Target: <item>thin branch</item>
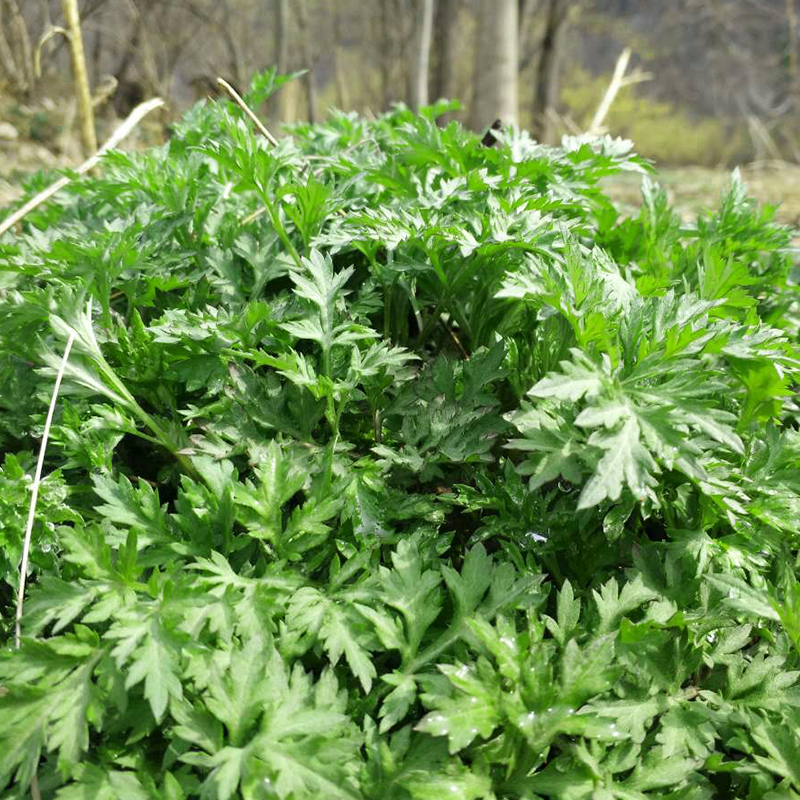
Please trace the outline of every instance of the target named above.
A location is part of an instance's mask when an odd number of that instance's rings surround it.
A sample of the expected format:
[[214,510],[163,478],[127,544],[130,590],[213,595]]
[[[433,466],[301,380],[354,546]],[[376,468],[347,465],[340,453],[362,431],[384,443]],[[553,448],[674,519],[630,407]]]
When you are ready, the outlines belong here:
[[441,324],[450,336],[466,361],[470,359],[469,355],[460,340],[450,326],[441,318],[439,319]]
[[[94,4],[86,6],[82,11],[81,18],[84,23],[105,5],[110,0],[98,0]],[[45,2],[43,4],[45,15],[45,22],[48,28],[53,27],[50,15],[50,10],[49,3]],[[51,56],[55,57],[60,51],[62,46],[67,39],[63,38],[57,40]]]
[[251,120],[261,134],[274,146],[278,147],[278,142],[263,124],[238,93],[225,79],[218,77],[217,82],[243,111]]
[[110,75],[105,77],[105,82],[98,88],[92,98],[92,104],[93,108],[97,108],[104,104],[116,92],[118,85],[118,80],[112,75]]
[[[107,151],[116,147],[147,114],[164,105],[164,101],[160,98],[154,98],[137,106],[100,149],[96,154],[84,162],[74,171],[78,174],[84,174],[93,168]],[[6,219],[0,223],[0,237],[33,210],[51,197],[71,182],[72,177],[62,177],[30,200]]]
[[243,218],[240,224],[243,225],[247,225],[251,223],[262,216],[270,210],[266,207],[262,207]]
[[610,83],[595,114],[589,127],[588,132],[593,135],[600,135],[606,117],[620,89],[626,86],[645,81],[650,79],[650,74],[638,71],[626,77],[625,75],[631,56],[631,48],[625,48],[620,55],[616,63],[613,75]]
[[38,80],[41,76],[41,55],[43,47],[48,41],[58,35],[63,35],[68,41],[70,37],[70,32],[60,26],[51,25],[45,32],[40,39],[34,51],[34,75]]
[[615,98],[621,86],[631,55],[631,49],[626,47],[619,56],[616,63],[612,78],[591,122],[589,129],[589,134],[598,134]]

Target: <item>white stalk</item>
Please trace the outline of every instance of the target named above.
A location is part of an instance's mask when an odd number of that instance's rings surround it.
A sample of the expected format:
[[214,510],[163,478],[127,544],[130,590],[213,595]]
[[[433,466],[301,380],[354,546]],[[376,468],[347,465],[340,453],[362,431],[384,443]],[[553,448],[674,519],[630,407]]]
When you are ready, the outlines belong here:
[[44,458],[58,394],[72,345],[75,338],[75,332],[71,331],[67,341],[61,364],[55,382],[41,442],[38,460],[34,478],[22,554],[16,610],[15,637],[15,647],[19,650],[21,634],[21,622],[32,532],[39,489],[42,474]]

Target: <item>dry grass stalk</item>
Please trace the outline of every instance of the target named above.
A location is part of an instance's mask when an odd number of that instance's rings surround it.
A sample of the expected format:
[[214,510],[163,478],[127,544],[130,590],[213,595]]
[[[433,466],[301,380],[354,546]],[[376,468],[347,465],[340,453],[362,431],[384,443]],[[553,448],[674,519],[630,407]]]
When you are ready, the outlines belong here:
[[97,151],[97,143],[92,102],[84,51],[77,0],[62,0],[62,8],[69,35],[70,48],[75,85],[81,124],[81,138],[85,156]]
[[[164,102],[159,98],[154,98],[137,106],[100,149],[97,153],[83,163],[74,171],[78,174],[82,174],[92,169],[97,164],[104,153],[116,147],[136,126],[145,116],[154,110],[163,106]],[[0,224],[0,236],[10,229],[29,213],[71,182],[71,177],[62,177],[30,200]]]
[[63,36],[69,41],[70,37],[70,33],[64,28],[60,26],[55,26],[51,25],[45,32],[40,39],[34,51],[34,75],[38,80],[41,76],[41,55],[45,44],[50,40],[59,35]]
[[[240,95],[225,79],[218,77],[217,82],[234,101],[244,112],[253,123],[261,134],[274,146],[278,146],[278,141],[269,131]],[[267,207],[263,207],[248,215],[242,221],[242,225],[250,224],[268,211]]]
[[[26,529],[23,544],[16,609],[15,628],[15,648],[19,650],[21,642],[21,623],[33,525],[40,484],[42,475],[44,458],[57,399],[64,372],[75,337],[75,333],[71,332],[67,341],[59,370],[57,374],[45,423],[33,484]],[[38,777],[34,771],[31,781],[31,793],[34,800],[40,800],[41,796],[38,781]]]
[[238,93],[225,79],[218,77],[217,82],[226,92],[239,106],[254,124],[259,132],[274,146],[278,146],[278,142]]
[[92,98],[92,104],[93,108],[97,108],[109,100],[114,94],[118,87],[118,81],[114,76],[110,75],[105,76],[103,84],[98,88]]
[[15,630],[15,647],[19,649],[21,641],[21,623],[32,532],[39,489],[41,482],[44,458],[57,399],[64,372],[75,337],[75,332],[71,331],[65,347],[64,354],[56,378],[46,419],[34,478],[22,553],[16,609]]

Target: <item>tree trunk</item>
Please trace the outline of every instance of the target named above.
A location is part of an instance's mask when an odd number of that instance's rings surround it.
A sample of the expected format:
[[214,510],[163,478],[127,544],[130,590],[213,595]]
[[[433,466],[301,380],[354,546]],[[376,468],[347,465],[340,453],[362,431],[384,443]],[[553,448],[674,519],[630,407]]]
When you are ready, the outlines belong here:
[[[101,66],[103,53],[104,37],[99,30],[95,30],[92,39],[91,74],[92,84],[96,87],[100,85],[101,79]],[[98,14],[98,27],[103,28],[102,14]]]
[[380,40],[381,46],[379,60],[381,79],[382,102],[384,108],[388,108],[392,100],[391,91],[392,84],[393,42],[391,35],[391,13],[387,0],[380,3]]
[[3,18],[4,13],[3,0],[0,0],[0,80],[4,79],[4,82],[8,83],[15,93],[23,94],[24,90],[24,78],[21,74],[14,58],[12,48],[5,35],[5,31],[7,27]]
[[408,34],[409,0],[382,0],[378,4],[380,8],[381,41],[380,65],[383,103],[387,108],[395,101],[409,101],[410,93],[410,72],[408,68],[408,59],[404,57],[411,42]]
[[429,65],[434,13],[434,0],[416,0],[417,9],[414,36],[414,45],[413,61],[411,67],[411,89],[410,98],[412,109],[418,110],[429,103],[428,95]]
[[304,79],[306,93],[307,115],[309,122],[314,123],[318,120],[318,108],[316,88],[313,71],[314,64],[308,27],[306,0],[297,0],[296,7],[297,11],[298,31],[303,61],[303,68],[307,70]]
[[131,7],[134,9],[135,15],[132,34],[128,38],[126,46],[114,72],[114,76],[120,85],[126,80],[128,71],[138,50],[140,40],[142,32],[143,20],[144,17],[143,12],[149,9],[139,9],[135,3],[131,3]]
[[[393,36],[396,42],[395,59],[400,69],[400,78],[394,90],[394,99],[410,104],[412,93],[412,73],[409,60],[405,55],[411,51],[414,29],[414,16],[411,9],[411,0],[395,0],[394,4],[396,9],[393,30]],[[403,96],[397,96],[397,86],[404,86]]]
[[243,91],[247,78],[246,71],[243,67],[240,44],[232,30],[232,21],[234,17],[234,10],[230,8],[228,0],[221,2],[222,20],[218,27],[227,52],[229,76],[229,80],[234,84],[238,91]]
[[534,53],[534,49],[531,44],[531,22],[536,19],[536,14],[541,0],[518,0],[519,45],[519,71],[521,75],[532,61]]
[[[289,48],[288,34],[289,18],[289,5],[288,0],[276,0],[275,5],[274,51],[275,55],[275,64],[278,74],[284,74],[288,72]],[[269,106],[270,110],[269,116],[276,122],[284,121],[286,117],[287,100],[286,95],[286,86],[272,96]]]
[[336,102],[339,109],[343,110],[347,109],[349,105],[349,101],[346,81],[342,64],[342,22],[340,8],[340,4],[336,3],[332,12],[334,20],[334,45],[333,50],[334,64],[333,64],[336,93]]
[[492,124],[495,119],[500,119],[505,124],[516,124],[518,120],[518,41],[519,37],[518,0],[480,0],[477,43],[475,55],[475,75],[474,79],[475,93],[472,105],[471,121],[473,129],[480,131]]
[[435,28],[435,66],[432,78],[432,93],[435,99],[447,98],[453,100],[458,92],[455,84],[456,74],[455,66],[457,62],[458,54],[456,38],[456,29],[459,4],[458,0],[438,0],[437,6]]
[[536,80],[534,87],[532,132],[535,138],[544,143],[550,143],[553,135],[553,128],[551,116],[558,100],[561,52],[568,14],[568,0],[548,0],[546,11],[547,15],[544,34],[539,51]]
[[795,0],[785,0],[785,11],[787,24],[788,44],[789,95],[795,111],[800,110],[800,68],[798,64],[798,45],[797,41],[798,29],[797,16],[795,6]]
[[289,7],[288,0],[277,0],[276,39],[276,56],[278,73],[288,73],[289,49],[288,33],[289,21]]

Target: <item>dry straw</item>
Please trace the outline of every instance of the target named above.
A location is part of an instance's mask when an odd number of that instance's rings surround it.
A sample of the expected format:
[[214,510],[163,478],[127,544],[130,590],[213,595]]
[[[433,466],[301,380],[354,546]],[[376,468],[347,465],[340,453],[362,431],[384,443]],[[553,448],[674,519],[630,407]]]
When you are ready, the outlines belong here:
[[[95,155],[88,159],[74,171],[78,174],[83,174],[92,169],[106,152],[116,147],[148,113],[164,105],[163,101],[159,98],[153,98],[137,106]],[[62,177],[34,197],[3,221],[0,225],[0,236],[10,229],[29,213],[71,182],[72,177]]]
[[21,635],[21,622],[32,532],[46,449],[58,394],[72,345],[75,338],[75,332],[71,331],[67,341],[63,357],[56,378],[45,424],[34,478],[22,553],[16,609],[15,638],[15,647],[19,650]]
[[[75,332],[71,331],[69,335],[54,386],[41,442],[38,460],[34,478],[21,560],[16,610],[15,631],[15,648],[19,650],[21,642],[21,621],[22,617],[28,564],[33,526],[46,449],[58,394],[68,359],[75,337]],[[31,780],[31,793],[34,800],[42,800],[37,777],[35,771]]]

